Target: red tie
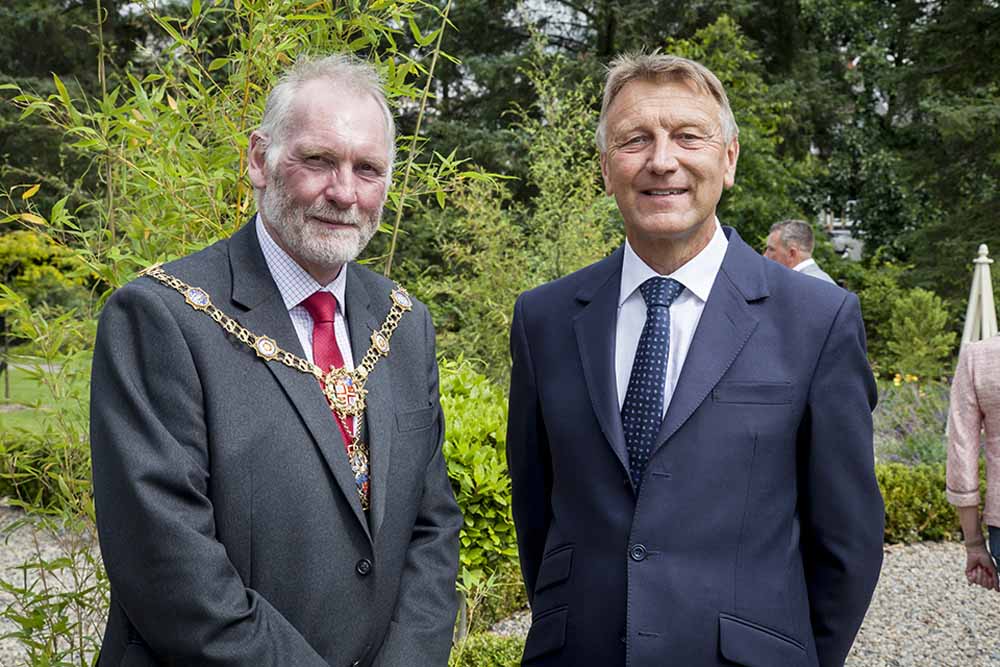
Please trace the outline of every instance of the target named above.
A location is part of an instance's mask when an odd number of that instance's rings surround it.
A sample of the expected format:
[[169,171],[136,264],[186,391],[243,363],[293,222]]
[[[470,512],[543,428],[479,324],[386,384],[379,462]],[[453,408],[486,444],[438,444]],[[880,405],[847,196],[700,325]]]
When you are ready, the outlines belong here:
[[[334,321],[337,305],[336,297],[331,293],[324,291],[317,291],[303,301],[302,305],[306,308],[313,320],[313,361],[325,373],[332,367],[340,368],[345,364],[336,339]],[[334,415],[345,441],[345,447],[352,443],[353,423],[353,417],[347,416],[343,418],[335,414]]]

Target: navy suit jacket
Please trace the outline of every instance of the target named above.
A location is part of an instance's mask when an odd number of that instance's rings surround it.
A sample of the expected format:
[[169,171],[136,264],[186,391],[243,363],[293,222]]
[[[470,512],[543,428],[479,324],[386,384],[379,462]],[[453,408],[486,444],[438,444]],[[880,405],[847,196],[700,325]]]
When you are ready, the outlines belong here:
[[845,290],[766,261],[726,227],[729,243],[636,497],[628,475],[628,459],[618,405],[614,368],[615,332],[623,252],[520,296],[515,307],[511,338],[513,362],[507,447],[521,565],[532,609],[532,623],[524,654],[524,665],[573,665],[806,667],[842,665],[859,628],[877,580],[882,558],[883,504],[874,476],[871,412],[877,400],[857,297]]

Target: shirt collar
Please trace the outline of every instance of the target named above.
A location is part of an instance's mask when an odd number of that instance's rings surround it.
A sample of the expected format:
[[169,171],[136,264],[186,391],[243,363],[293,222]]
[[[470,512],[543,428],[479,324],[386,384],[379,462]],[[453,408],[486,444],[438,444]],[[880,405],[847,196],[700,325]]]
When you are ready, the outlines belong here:
[[328,291],[336,297],[341,314],[345,313],[344,301],[346,285],[347,264],[343,265],[336,278],[325,286],[320,284],[273,240],[258,214],[255,222],[258,239],[266,262],[287,310],[290,310],[317,291]]
[[807,267],[811,265],[815,265],[816,263],[814,259],[810,257],[809,259],[804,260],[795,266],[792,270],[801,272]]
[[[667,277],[672,278],[683,284],[686,289],[703,302],[707,301],[711,289],[720,268],[728,246],[728,241],[717,218],[715,222],[715,231],[708,245],[695,256]],[[626,238],[625,244],[619,300],[619,308],[646,279],[660,275],[640,258],[631,247]]]

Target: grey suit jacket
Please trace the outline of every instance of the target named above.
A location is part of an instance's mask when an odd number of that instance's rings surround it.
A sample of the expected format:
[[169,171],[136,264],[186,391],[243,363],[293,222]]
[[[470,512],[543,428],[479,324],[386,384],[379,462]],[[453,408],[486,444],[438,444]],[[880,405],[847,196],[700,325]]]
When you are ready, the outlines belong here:
[[[179,293],[149,278],[139,278],[110,297],[101,317],[93,364],[91,432],[95,500],[101,549],[110,581],[112,602],[99,665],[405,666],[446,664],[456,612],[455,584],[461,516],[452,494],[441,449],[443,430],[432,324],[422,303],[404,315],[392,338],[390,354],[379,362],[368,381],[367,429],[372,475],[370,518],[362,511],[340,434],[315,378],[276,362],[265,362],[206,315],[189,307]],[[302,355],[295,331],[261,252],[253,225],[247,225],[231,238],[164,267],[170,274],[209,292],[215,305],[253,332],[273,337],[282,348]],[[346,308],[354,358],[359,360],[390,307],[391,282],[353,263],[347,275]]]
[[817,263],[814,262],[807,265],[800,270],[801,273],[811,276],[830,283],[835,284],[835,281],[824,271],[819,267]]

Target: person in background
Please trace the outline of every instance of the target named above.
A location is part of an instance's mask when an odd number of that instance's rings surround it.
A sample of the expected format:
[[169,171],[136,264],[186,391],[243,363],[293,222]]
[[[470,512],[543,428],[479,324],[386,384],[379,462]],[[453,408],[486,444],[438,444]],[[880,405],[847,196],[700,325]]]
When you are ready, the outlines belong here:
[[791,269],[831,283],[835,282],[826,272],[822,270],[812,257],[814,246],[814,235],[811,225],[804,221],[798,220],[786,220],[772,225],[766,244],[764,256],[777,262]]
[[[966,343],[961,350],[951,389],[948,423],[947,474],[947,498],[957,509],[966,549],[965,573],[968,582],[990,590],[1000,590],[997,571],[1000,548],[1000,336],[981,341]],[[979,469],[981,432],[985,432],[986,489],[984,508],[980,516],[980,482]],[[989,552],[982,528],[984,521],[988,528]]]

